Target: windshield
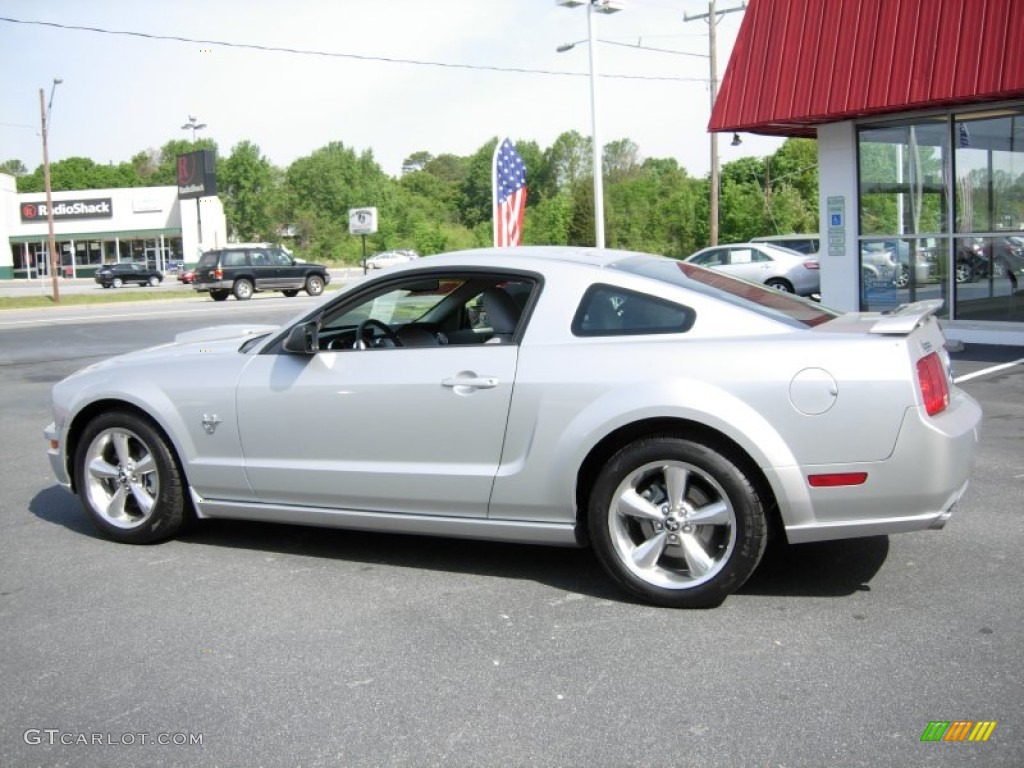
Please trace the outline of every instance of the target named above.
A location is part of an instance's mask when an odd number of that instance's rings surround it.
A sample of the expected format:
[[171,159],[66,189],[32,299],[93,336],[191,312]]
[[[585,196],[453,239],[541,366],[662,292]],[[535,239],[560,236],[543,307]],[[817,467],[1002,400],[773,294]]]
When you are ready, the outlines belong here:
[[838,317],[840,313],[809,300],[770,287],[741,280],[720,272],[685,262],[664,258],[637,256],[618,261],[611,267],[680,286],[711,296],[795,327],[814,327]]

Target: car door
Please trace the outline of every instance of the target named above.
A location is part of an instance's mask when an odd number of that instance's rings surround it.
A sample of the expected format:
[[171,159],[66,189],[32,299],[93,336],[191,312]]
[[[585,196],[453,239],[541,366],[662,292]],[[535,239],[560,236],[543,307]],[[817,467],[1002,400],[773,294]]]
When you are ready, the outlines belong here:
[[[309,356],[283,352],[261,355],[248,366],[238,383],[237,411],[246,471],[255,497],[268,503],[405,514],[484,517],[501,454],[519,352],[518,344],[455,343],[442,346],[354,349],[347,343],[337,350],[325,349]],[[380,313],[380,296],[365,316],[376,318]]]
[[305,270],[301,263],[296,263],[283,251],[279,249],[269,249],[267,253],[267,257],[274,268],[274,288],[302,288],[304,284]]
[[765,273],[771,266],[770,261],[766,264],[762,259],[762,254],[750,247],[734,247],[729,249],[729,264],[722,270],[735,277],[753,282],[763,282],[765,278]]

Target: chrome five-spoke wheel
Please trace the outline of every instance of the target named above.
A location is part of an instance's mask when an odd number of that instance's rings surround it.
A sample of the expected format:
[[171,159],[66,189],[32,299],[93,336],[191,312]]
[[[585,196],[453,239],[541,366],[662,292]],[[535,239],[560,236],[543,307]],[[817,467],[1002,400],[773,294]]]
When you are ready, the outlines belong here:
[[98,528],[115,540],[131,543],[148,543],[172,536],[185,524],[189,508],[183,490],[182,476],[166,438],[149,420],[129,411],[112,411],[96,417],[86,426],[80,438],[75,463],[76,487],[83,505]]
[[678,462],[656,462],[644,465],[631,472],[614,492],[615,508],[607,517],[612,544],[619,558],[631,572],[648,583],[665,588],[689,588],[712,579],[728,561],[736,542],[736,515],[724,491],[709,474],[691,465]]
[[85,462],[84,492],[88,497],[90,506],[109,523],[120,528],[136,528],[151,515],[161,487],[155,459],[149,447],[134,433],[124,429],[110,428],[102,431],[93,438],[88,447]]
[[613,578],[629,591],[649,602],[676,607],[704,607],[717,605],[744,583],[759,563],[767,541],[765,513],[753,479],[744,473],[750,462],[729,451],[677,437],[663,436],[640,439],[622,448],[609,459],[594,485],[588,508],[588,527],[597,557]]

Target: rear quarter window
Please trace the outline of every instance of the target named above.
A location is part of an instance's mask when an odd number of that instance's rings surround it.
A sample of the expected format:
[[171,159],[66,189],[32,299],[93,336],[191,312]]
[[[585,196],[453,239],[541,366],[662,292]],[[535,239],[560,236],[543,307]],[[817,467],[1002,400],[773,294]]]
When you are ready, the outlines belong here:
[[599,336],[683,333],[691,329],[695,319],[695,311],[691,308],[643,293],[623,289],[608,285],[596,284],[587,290],[573,319],[572,331],[575,336]]

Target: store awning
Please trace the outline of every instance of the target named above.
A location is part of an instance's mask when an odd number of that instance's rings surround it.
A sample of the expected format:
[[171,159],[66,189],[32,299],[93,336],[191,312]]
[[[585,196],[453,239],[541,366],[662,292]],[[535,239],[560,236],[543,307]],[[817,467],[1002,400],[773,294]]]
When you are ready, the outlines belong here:
[[708,125],[711,132],[736,131],[773,135],[815,137],[817,125],[867,116],[1024,98],[1024,0],[858,0],[852,3],[835,0],[750,0]]

